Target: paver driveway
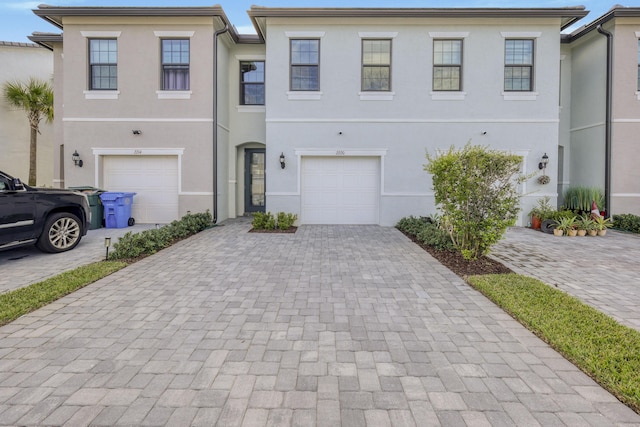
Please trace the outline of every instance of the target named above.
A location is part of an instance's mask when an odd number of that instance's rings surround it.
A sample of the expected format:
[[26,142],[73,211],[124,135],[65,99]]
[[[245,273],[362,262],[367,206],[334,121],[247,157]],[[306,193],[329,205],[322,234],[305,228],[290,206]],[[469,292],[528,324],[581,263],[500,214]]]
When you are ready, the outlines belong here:
[[640,425],[639,417],[397,231],[375,226],[302,226],[295,235],[253,234],[247,221],[229,221],[227,225],[207,230],[0,329],[0,424],[46,425],[260,425],[343,426],[428,425]]

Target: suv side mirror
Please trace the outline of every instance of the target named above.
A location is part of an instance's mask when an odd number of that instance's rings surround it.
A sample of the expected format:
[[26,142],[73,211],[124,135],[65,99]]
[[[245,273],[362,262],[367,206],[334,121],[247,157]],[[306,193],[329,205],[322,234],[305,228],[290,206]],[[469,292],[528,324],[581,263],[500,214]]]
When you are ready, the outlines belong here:
[[19,178],[14,178],[12,183],[13,185],[13,189],[14,191],[25,190],[24,186]]

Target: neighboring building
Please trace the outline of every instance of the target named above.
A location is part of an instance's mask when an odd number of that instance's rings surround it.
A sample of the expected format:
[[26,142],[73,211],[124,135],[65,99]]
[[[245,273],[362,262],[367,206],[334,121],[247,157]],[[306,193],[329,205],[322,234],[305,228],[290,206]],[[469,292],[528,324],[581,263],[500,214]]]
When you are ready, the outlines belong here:
[[[63,111],[56,118],[56,143],[64,152],[56,167],[66,186],[93,185],[110,190],[136,191],[133,216],[140,222],[166,222],[187,212],[214,209],[219,220],[258,210],[297,212],[301,223],[395,224],[402,216],[435,213],[430,177],[423,169],[425,153],[473,142],[524,156],[523,173],[535,172],[544,152],[552,155],[547,174],[556,177],[559,140],[560,31],[587,14],[583,8],[511,9],[316,9],[251,7],[250,13],[259,36],[238,36],[219,7],[135,8],[41,6],[35,13],[65,30],[62,36],[36,35],[31,39],[54,50],[56,77],[56,107]],[[541,195],[556,196],[555,183],[541,187],[533,177],[521,187],[523,212],[519,224],[527,225],[526,213]],[[75,167],[70,156],[77,150],[85,165]]]
[[[640,132],[640,8],[628,8],[616,6],[609,12],[563,38],[563,79],[566,83],[562,91],[563,123],[559,147],[564,158],[563,170],[560,176],[565,188],[569,186],[590,186],[605,189],[606,207],[609,214],[631,213],[640,214],[640,172],[634,164],[640,156],[639,136]],[[609,87],[607,83],[608,64],[611,71]],[[611,103],[607,110],[608,98]]]
[[[0,170],[27,182],[29,174],[29,162],[30,128],[26,111],[10,106],[2,96],[0,96]],[[26,82],[32,77],[51,82],[53,75],[53,57],[50,51],[36,44],[9,42],[0,42],[0,88],[4,83],[17,81]],[[37,184],[41,186],[52,186],[54,177],[53,168],[53,138],[52,125],[42,120],[37,142]]]

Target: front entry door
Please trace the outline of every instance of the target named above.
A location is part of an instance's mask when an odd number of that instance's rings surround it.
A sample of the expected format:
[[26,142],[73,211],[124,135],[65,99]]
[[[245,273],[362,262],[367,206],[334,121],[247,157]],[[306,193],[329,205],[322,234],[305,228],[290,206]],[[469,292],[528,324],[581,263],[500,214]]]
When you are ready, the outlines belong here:
[[265,149],[247,149],[245,152],[245,213],[254,212],[265,212]]

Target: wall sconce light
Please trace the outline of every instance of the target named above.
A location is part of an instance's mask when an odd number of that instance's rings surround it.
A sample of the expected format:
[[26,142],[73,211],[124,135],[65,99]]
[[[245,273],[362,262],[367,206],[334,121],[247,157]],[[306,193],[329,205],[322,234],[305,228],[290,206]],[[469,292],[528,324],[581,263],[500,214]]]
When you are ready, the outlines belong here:
[[132,134],[135,135],[141,135],[142,133],[142,131],[140,130],[132,130]]
[[540,170],[545,170],[549,161],[549,158],[547,154],[545,153],[544,153],[538,166]]
[[79,158],[81,157],[80,156],[76,149],[72,155],[72,159],[74,163],[75,166],[82,167],[83,165],[83,160]]
[[111,238],[109,237],[105,237],[104,244],[104,245],[106,248],[105,262],[106,260],[107,262],[108,258],[109,248],[111,244]]
[[285,169],[285,157],[283,152],[282,152],[279,158],[280,165],[282,169]]

